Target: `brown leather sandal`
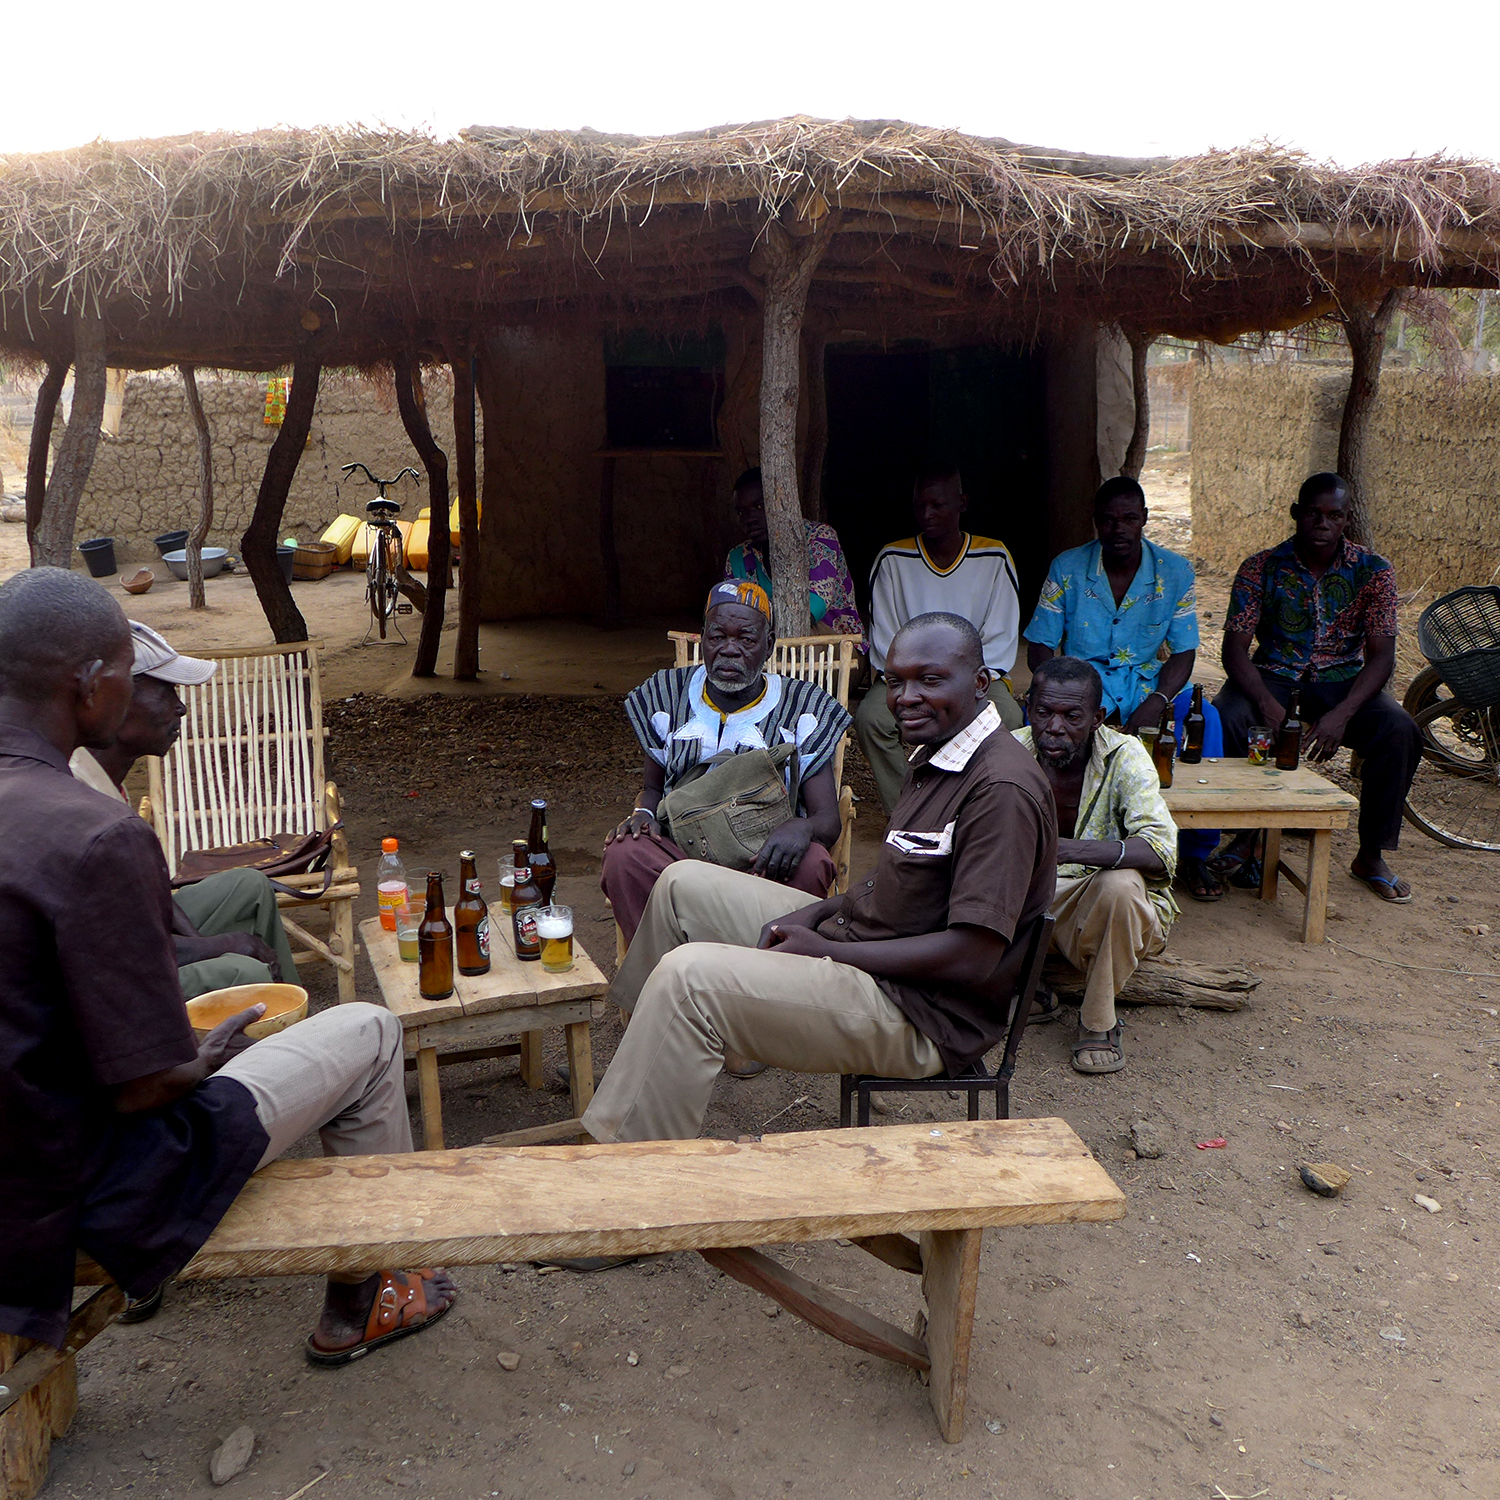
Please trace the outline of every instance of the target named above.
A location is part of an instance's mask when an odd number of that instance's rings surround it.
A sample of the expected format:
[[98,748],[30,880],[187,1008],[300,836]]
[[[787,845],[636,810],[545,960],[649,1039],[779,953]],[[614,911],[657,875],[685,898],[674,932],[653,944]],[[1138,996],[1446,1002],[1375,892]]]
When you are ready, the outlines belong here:
[[309,1363],[324,1367],[340,1367],[350,1363],[382,1345],[420,1331],[440,1320],[453,1305],[453,1300],[431,1312],[428,1307],[424,1281],[433,1274],[430,1267],[409,1272],[393,1271],[382,1272],[361,1341],[344,1349],[326,1350],[319,1348],[310,1334],[305,1343],[305,1353]]

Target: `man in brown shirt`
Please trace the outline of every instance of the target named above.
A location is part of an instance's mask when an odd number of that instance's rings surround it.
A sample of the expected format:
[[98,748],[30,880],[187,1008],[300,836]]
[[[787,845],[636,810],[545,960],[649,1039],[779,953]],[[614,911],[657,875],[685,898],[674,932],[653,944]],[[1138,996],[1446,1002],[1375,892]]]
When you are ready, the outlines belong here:
[[1021,952],[1016,935],[1047,912],[1054,891],[1057,832],[1052,797],[1036,761],[1007,734],[986,695],[990,680],[975,627],[958,616],[928,613],[911,621],[891,643],[885,670],[890,708],[914,754],[873,875],[849,894],[808,905],[785,886],[693,861],[670,867],[660,878],[610,993],[632,1021],[583,1121],[596,1140],[688,1138],[698,1133],[726,1047],[778,1067],[809,1073],[865,1072],[922,1078],[969,1065],[1002,1039]]

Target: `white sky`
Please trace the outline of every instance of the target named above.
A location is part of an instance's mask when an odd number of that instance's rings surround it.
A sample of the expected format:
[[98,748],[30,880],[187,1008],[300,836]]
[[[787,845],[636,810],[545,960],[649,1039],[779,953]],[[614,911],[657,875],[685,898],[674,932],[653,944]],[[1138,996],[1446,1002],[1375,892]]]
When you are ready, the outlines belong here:
[[468,124],[579,127],[658,133],[791,114],[900,118],[1044,145],[1117,154],[1181,154],[1270,138],[1346,164],[1442,150],[1500,160],[1500,116],[1494,86],[1500,18],[1497,0],[1455,0],[1429,11],[1384,0],[1115,0],[952,1],[948,4],[788,0],[731,5],[705,0],[487,0],[283,0],[154,0],[145,6],[87,0],[62,8],[11,1],[2,29],[8,58],[0,74],[0,151],[48,151],[102,136],[121,140],[194,131],[359,121],[451,133]]

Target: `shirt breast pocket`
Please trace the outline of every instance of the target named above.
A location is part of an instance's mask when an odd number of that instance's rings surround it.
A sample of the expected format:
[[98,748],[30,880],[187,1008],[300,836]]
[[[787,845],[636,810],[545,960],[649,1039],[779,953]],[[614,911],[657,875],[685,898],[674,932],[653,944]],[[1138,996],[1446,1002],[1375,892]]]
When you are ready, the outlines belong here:
[[950,821],[943,829],[935,831],[903,830],[892,828],[886,834],[885,843],[899,854],[914,861],[947,862],[951,861],[955,823]]

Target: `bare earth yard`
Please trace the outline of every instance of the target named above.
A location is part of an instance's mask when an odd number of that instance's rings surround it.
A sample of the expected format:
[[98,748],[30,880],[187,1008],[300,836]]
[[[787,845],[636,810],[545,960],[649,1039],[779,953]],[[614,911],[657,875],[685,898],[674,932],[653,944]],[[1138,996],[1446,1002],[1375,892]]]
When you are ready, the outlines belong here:
[[[70,1437],[55,1447],[48,1497],[206,1497],[212,1448],[241,1422],[257,1431],[255,1459],[228,1492],[245,1500],[285,1500],[316,1479],[315,1500],[401,1494],[433,1500],[613,1495],[661,1500],[757,1500],[836,1495],[1126,1499],[1153,1497],[1388,1500],[1498,1494],[1496,1181],[1500,1176],[1500,885],[1494,860],[1445,850],[1410,830],[1396,862],[1419,893],[1410,907],[1387,906],[1345,877],[1353,835],[1335,835],[1334,917],[1323,949],[1304,948],[1291,891],[1271,910],[1240,890],[1215,907],[1185,901],[1170,949],[1191,959],[1244,962],[1262,977],[1249,1008],[1234,1015],[1143,1007],[1127,1013],[1127,1071],[1083,1079],[1068,1067],[1066,1025],[1028,1034],[1013,1096],[1016,1114],[1063,1116],[1129,1194],[1130,1215],[1115,1226],[998,1231],[986,1237],[965,1441],[943,1445],[915,1376],[826,1339],[687,1254],[589,1276],[494,1268],[456,1271],[463,1299],[442,1327],[343,1371],[310,1371],[299,1350],[321,1296],[311,1279],[176,1286],[155,1322],[108,1331],[80,1359],[82,1407]],[[654,633],[539,626],[486,634],[490,694],[383,697],[371,689],[401,681],[410,652],[351,645],[358,591],[336,580],[297,590],[313,629],[328,636],[332,772],[343,787],[355,857],[372,869],[381,834],[399,835],[410,869],[455,868],[459,848],[479,849],[488,882],[532,795],[547,795],[562,898],[579,908],[582,942],[608,968],[614,937],[597,885],[598,849],[636,790],[640,756],[618,709],[619,693],[659,663]],[[454,1145],[570,1113],[562,1083],[533,1095],[507,1060],[444,1070],[447,1138]],[[706,1126],[713,1136],[836,1125],[837,1080],[770,1072],[750,1082],[721,1079]],[[789,1245],[775,1254],[891,1319],[909,1317],[911,1284],[856,1250]],[[136,610],[188,646],[259,625],[248,609],[190,624],[172,589]],[[1164,541],[1186,537],[1185,477],[1156,474],[1151,489]],[[1355,1174],[1342,1199],[1317,1199],[1298,1182],[1299,1162],[1340,1161]],[[1172,1143],[1162,1160],[1135,1161],[1127,1132],[1142,1117],[1162,1122]],[[879,804],[862,803],[856,872],[874,863]],[[1227,579],[1203,579],[1206,641],[1221,628]],[[596,1025],[595,1058],[601,1073],[619,1036],[613,1016]],[[877,1124],[928,1117],[927,1104],[894,1099]],[[932,1118],[961,1118],[963,1104],[938,1096]],[[332,982],[314,976],[314,1003],[332,1003]],[[361,956],[360,994],[376,994]]]

